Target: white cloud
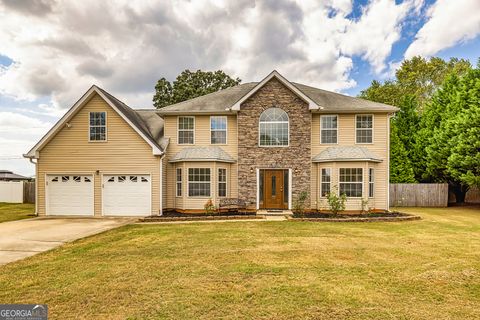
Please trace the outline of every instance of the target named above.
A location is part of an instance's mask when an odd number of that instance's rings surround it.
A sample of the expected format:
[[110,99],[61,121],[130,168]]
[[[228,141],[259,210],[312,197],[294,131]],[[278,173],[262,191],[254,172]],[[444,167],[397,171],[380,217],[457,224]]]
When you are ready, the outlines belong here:
[[39,120],[39,119],[12,112],[0,112],[0,168],[14,171],[21,174],[30,175],[34,174],[34,167],[28,160],[22,158],[22,154],[26,153],[33,145],[37,141],[44,135],[53,124],[49,122]]
[[361,56],[371,64],[376,72],[381,72],[394,44],[399,38],[402,22],[408,11],[423,0],[409,0],[397,6],[393,1],[374,0],[366,5],[361,16],[354,20],[347,18],[354,8],[351,0],[306,1],[273,0],[261,1],[246,0],[232,1],[203,0],[199,1],[121,1],[117,3],[89,0],[79,2],[63,1],[32,1],[30,6],[25,3],[4,0],[0,7],[0,53],[13,59],[15,63],[0,72],[0,93],[22,100],[34,101],[40,97],[51,97],[51,106],[60,109],[68,108],[94,83],[110,90],[128,103],[136,102],[142,107],[151,106],[151,98],[156,80],[163,76],[172,79],[183,69],[223,69],[247,81],[258,80],[273,69],[277,69],[292,80],[339,91],[356,85],[350,77],[353,56]]
[[348,21],[345,32],[338,34],[340,46],[342,53],[349,55],[360,55],[371,64],[377,74],[380,74],[386,67],[385,61],[391,52],[393,44],[401,38],[402,22],[410,12],[417,12],[418,8],[422,6],[422,1],[406,1],[398,5],[395,2],[387,0],[375,0],[363,9],[362,15],[358,21]]
[[414,40],[408,48],[405,54],[405,58],[410,58],[417,55],[426,56],[431,56],[444,49],[451,47],[460,42],[474,38],[480,34],[480,1],[476,0],[439,0],[430,7],[427,13],[428,20],[418,32]]

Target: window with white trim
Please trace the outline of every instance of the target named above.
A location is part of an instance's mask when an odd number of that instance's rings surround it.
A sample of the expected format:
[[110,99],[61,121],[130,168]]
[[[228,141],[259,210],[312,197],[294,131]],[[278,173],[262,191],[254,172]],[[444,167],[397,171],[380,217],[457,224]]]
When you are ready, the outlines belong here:
[[212,116],[211,115],[210,120],[211,143],[212,144],[226,144],[227,142],[227,117],[225,116]]
[[289,120],[288,116],[286,112],[279,108],[269,108],[263,112],[260,116],[259,121],[259,146],[289,146]]
[[106,112],[90,112],[89,115],[89,141],[106,141]]
[[363,168],[339,168],[339,190],[340,194],[344,193],[348,197],[362,197],[363,181]]
[[188,197],[211,197],[211,173],[210,168],[188,168]]
[[226,197],[227,195],[227,170],[224,168],[218,168],[218,197]]
[[182,116],[178,117],[178,144],[194,144],[194,139],[195,121],[195,117],[191,116]]
[[177,197],[181,197],[182,195],[182,170],[181,168],[177,168],[176,171],[176,195]]
[[356,115],[356,143],[372,143],[373,141],[373,115]]
[[369,168],[369,197],[374,197],[374,170],[373,168]]
[[321,171],[321,197],[327,197],[331,190],[331,169],[329,168],[322,168]]
[[321,135],[321,143],[324,144],[335,144],[337,143],[338,135],[338,119],[337,115],[323,115],[320,117]]

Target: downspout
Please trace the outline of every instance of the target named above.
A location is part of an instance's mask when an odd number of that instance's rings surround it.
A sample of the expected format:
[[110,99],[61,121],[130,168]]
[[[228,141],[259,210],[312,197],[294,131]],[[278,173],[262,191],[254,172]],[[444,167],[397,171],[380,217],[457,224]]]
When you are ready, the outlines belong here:
[[29,161],[33,164],[35,165],[35,215],[38,216],[38,171],[37,162],[33,161],[33,158],[31,157],[29,157]]
[[160,174],[159,185],[159,197],[160,195],[159,202],[159,215],[162,216],[163,214],[163,160],[164,156],[163,154],[160,158],[160,170],[159,176]]
[[390,211],[390,120],[394,113],[389,113],[387,116],[387,166],[386,170],[387,174],[387,180],[386,182],[387,186],[386,191],[387,189],[387,195],[386,197],[387,201],[386,205],[387,211]]

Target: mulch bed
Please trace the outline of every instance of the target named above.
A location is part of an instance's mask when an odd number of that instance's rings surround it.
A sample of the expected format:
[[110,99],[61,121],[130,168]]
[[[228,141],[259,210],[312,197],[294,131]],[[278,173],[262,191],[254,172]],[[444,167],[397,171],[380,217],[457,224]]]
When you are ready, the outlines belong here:
[[400,212],[382,213],[352,214],[339,214],[335,215],[330,213],[324,213],[312,212],[314,213],[295,214],[288,220],[297,221],[303,221],[326,222],[364,222],[387,221],[402,221],[419,220],[422,218],[420,216],[412,215]]
[[184,213],[173,211],[169,212],[165,212],[162,216],[156,216],[141,218],[140,221],[143,222],[156,222],[179,221],[200,221],[223,220],[231,220],[254,219],[261,219],[265,218],[261,216],[257,216],[255,212],[224,212],[215,214],[195,213]]

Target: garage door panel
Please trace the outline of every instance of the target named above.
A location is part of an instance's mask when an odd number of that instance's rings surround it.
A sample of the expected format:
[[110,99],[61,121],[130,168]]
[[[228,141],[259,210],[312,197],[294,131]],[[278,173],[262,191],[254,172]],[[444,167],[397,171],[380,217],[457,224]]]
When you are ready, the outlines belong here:
[[94,215],[93,175],[73,175],[65,174],[63,175],[47,175],[47,184],[46,188],[47,192],[47,215]]
[[150,208],[151,206],[151,179],[150,175],[105,175],[103,178],[103,214],[107,216],[147,216],[151,214]]

